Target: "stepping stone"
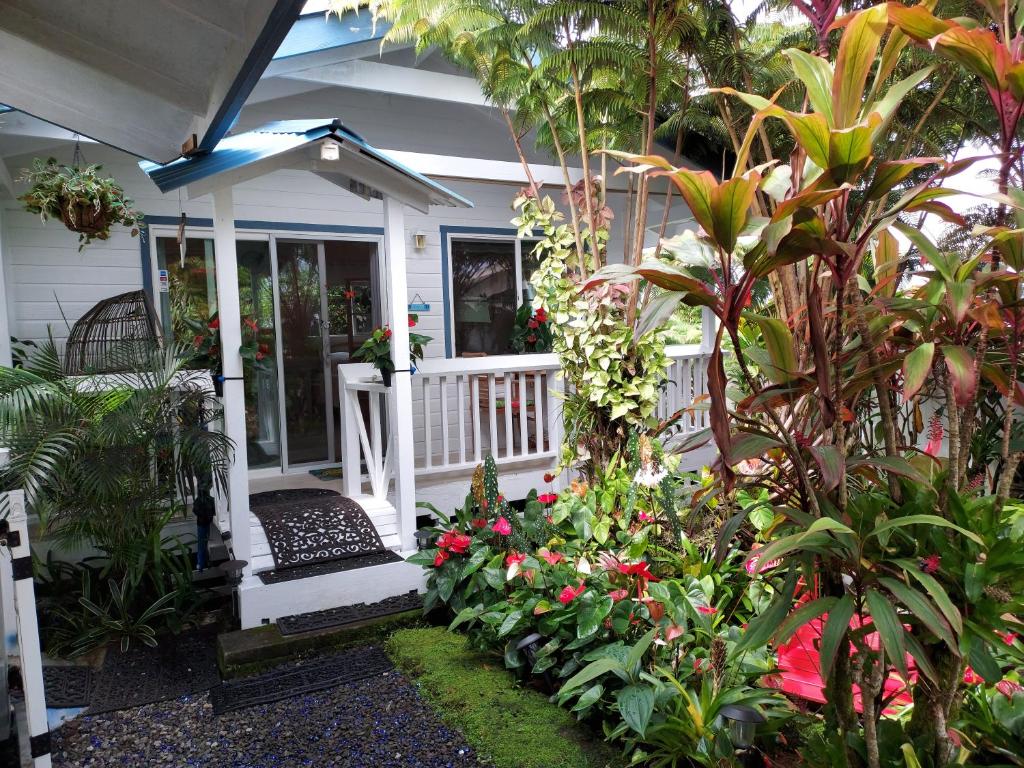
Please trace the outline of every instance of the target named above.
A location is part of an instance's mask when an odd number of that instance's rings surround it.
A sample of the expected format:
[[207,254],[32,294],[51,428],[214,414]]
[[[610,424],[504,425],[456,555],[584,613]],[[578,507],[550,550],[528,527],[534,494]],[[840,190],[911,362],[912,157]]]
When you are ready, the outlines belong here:
[[[332,688],[341,684],[381,676],[395,670],[390,660],[378,647],[368,646],[347,651],[343,653],[301,662],[251,677],[226,682],[212,689],[210,693],[214,714],[218,715],[235,710],[276,702],[296,696]],[[386,698],[386,690],[381,694]]]
[[332,628],[337,628],[400,613],[421,609],[423,605],[423,597],[414,590],[402,595],[394,596],[375,603],[359,603],[347,606],[281,617],[277,620],[278,630],[285,636]]

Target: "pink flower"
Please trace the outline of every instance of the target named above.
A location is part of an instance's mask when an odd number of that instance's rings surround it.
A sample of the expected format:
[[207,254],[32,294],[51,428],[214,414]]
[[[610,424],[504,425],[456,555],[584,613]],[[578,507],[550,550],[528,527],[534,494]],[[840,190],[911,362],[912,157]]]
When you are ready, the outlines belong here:
[[1001,693],[1008,699],[1012,699],[1015,693],[1024,692],[1024,686],[1017,682],[1008,679],[1004,679],[997,683],[995,687]]
[[929,423],[929,439],[924,450],[927,455],[932,456],[936,456],[940,453],[944,432],[943,425],[937,414],[933,414]]
[[760,557],[752,552],[751,556],[747,560],[744,567],[748,574],[752,576],[777,567],[781,564],[781,559],[774,559],[761,565],[759,563]]
[[638,519],[642,522],[649,523],[654,521],[654,517],[646,512],[642,511],[638,513]]
[[558,599],[563,605],[567,605],[577,598],[581,594],[586,590],[585,585],[581,582],[578,587],[566,586],[561,592]]
[[506,566],[511,566],[514,564],[519,564],[526,560],[526,555],[522,554],[512,551],[506,558],[505,562]]
[[558,498],[557,494],[551,493],[547,493],[538,495],[537,500],[541,503],[547,505],[554,503]]
[[717,613],[719,609],[712,607],[708,606],[698,605],[695,609],[700,613],[704,615],[713,615]]
[[609,592],[609,597],[613,598],[613,602],[617,602],[628,597],[629,593],[626,589],[620,589]]
[[492,530],[501,535],[506,536],[512,534],[512,529],[508,520],[503,516],[498,518],[492,526]]
[[939,570],[941,563],[941,557],[937,554],[930,554],[920,560],[920,569],[927,574],[934,574]]
[[1001,636],[1004,641],[1006,645],[1013,645],[1017,638],[1017,634],[1011,631],[1009,631]]
[[552,552],[542,549],[536,554],[551,565],[554,565],[565,560],[565,558],[563,554],[559,552]]
[[963,683],[970,685],[979,685],[983,682],[983,678],[974,671],[972,667],[968,665],[965,669],[963,675]]

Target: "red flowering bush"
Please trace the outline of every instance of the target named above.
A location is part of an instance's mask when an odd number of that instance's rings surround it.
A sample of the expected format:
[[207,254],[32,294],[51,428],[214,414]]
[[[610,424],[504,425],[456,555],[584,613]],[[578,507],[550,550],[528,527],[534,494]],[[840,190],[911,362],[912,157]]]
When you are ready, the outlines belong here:
[[550,324],[546,311],[542,308],[534,310],[529,303],[524,303],[517,311],[510,339],[510,345],[512,350],[518,353],[546,353],[552,350],[552,342]]

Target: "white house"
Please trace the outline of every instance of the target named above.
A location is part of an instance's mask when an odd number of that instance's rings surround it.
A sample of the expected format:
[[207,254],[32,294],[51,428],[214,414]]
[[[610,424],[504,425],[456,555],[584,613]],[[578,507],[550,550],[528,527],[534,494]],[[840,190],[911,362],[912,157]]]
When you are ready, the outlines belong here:
[[[289,614],[382,598],[420,585],[420,570],[399,561],[297,580],[267,582],[258,575],[276,568],[262,525],[249,511],[249,490],[322,485],[339,489],[364,506],[386,546],[400,553],[413,549],[417,499],[448,509],[464,497],[472,469],[488,451],[496,455],[511,498],[541,485],[560,440],[557,362],[552,355],[508,355],[514,311],[529,298],[530,248],[510,226],[512,198],[527,181],[499,113],[487,104],[474,80],[434,53],[418,57],[409,47],[380,51],[380,35],[366,15],[328,18],[317,8],[295,19],[301,2],[208,3],[212,17],[230,5],[232,19],[208,18],[210,36],[182,50],[171,26],[133,47],[136,31],[103,27],[103,14],[62,47],[38,38],[41,0],[35,14],[0,18],[0,68],[33,55],[37,70],[0,75],[0,101],[13,107],[0,113],[0,256],[6,316],[0,313],[0,357],[9,358],[7,335],[23,340],[66,339],[69,325],[101,299],[139,288],[149,293],[168,337],[173,336],[172,305],[187,302],[200,318],[219,310],[225,351],[237,337],[241,318],[252,318],[269,341],[270,371],[243,373],[238,356],[225,354],[225,427],[240,447],[221,530],[230,532],[233,555],[248,562],[240,592],[243,627]],[[124,186],[148,221],[141,239],[122,231],[79,252],[74,234],[21,210],[19,172],[38,156],[71,162],[77,150],[86,163],[99,163]],[[692,403],[703,391],[707,346],[677,347],[662,410],[667,414]],[[394,327],[399,374],[388,389],[351,356],[373,327],[388,322]],[[107,89],[79,90],[109,74],[82,40],[89,35],[115,49],[121,34],[124,60],[148,65]],[[407,313],[419,315],[417,331],[431,337],[424,363],[410,376],[400,357]],[[535,177],[561,195],[561,171],[536,150],[528,155]],[[624,188],[620,181],[611,184],[610,205],[623,220]],[[678,199],[670,215],[673,232],[689,225],[689,216]],[[38,71],[48,73],[43,95],[22,85]],[[343,467],[343,480],[320,481],[309,472]],[[201,153],[167,167],[182,151],[179,140]],[[231,22],[253,33],[225,36]],[[650,221],[660,221],[662,200],[656,197]],[[704,427],[699,413],[687,428]]]

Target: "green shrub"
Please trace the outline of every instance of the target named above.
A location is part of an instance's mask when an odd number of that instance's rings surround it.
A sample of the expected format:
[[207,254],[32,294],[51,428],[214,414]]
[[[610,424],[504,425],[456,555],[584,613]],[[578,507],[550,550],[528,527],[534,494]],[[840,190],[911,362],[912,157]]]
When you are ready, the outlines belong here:
[[398,666],[417,678],[421,692],[451,726],[459,728],[478,752],[498,768],[550,768],[557,765],[591,768],[625,765],[614,750],[576,721],[571,713],[550,702],[540,692],[518,687],[514,675],[504,670],[501,661],[467,649],[465,638],[438,628],[400,630],[391,637],[387,648]]

